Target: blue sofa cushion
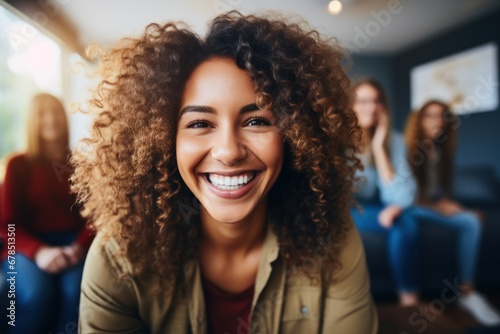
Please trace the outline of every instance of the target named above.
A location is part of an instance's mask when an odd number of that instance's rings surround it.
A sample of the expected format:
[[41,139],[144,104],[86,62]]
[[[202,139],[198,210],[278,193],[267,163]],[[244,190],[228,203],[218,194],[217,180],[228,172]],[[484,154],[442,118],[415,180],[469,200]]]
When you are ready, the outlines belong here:
[[489,167],[467,167],[465,168],[458,168],[455,172],[453,182],[454,187],[453,192],[454,198],[458,201],[470,206],[489,207],[498,205],[500,202],[500,195],[494,170]]

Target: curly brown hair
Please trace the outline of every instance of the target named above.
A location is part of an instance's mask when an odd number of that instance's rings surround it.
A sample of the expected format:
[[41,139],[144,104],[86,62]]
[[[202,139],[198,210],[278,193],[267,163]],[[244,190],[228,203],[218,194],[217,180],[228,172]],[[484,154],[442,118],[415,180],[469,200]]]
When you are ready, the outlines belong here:
[[[205,40],[178,24],[150,24],[143,35],[135,39],[126,39],[101,57],[100,73],[103,77],[90,104],[96,116],[90,138],[85,139],[86,148],[75,151],[72,161],[76,167],[72,187],[84,205],[84,214],[92,218],[99,233],[120,239],[124,254],[133,265],[135,274],[152,274],[156,279],[155,287],[170,291],[179,282],[183,262],[196,257],[200,231],[199,215],[191,214],[196,208],[193,195],[184,183],[177,169],[175,142],[180,100],[185,83],[196,66],[209,58],[226,57],[234,59],[238,67],[247,71],[255,83],[258,107],[271,109],[276,116],[278,128],[286,140],[283,170],[269,194],[269,214],[280,245],[281,255],[290,263],[299,267],[305,259],[313,257],[319,241],[327,239],[337,246],[321,264],[321,273],[332,272],[341,266],[338,256],[347,231],[351,225],[349,209],[351,188],[355,170],[361,164],[354,154],[360,144],[361,134],[354,112],[350,109],[351,95],[350,82],[342,65],[343,52],[333,41],[322,39],[318,32],[308,30],[296,23],[291,24],[255,16],[244,16],[234,11],[218,16],[212,22]],[[306,274],[311,278],[320,271]]]
[[[408,118],[405,133],[405,138],[408,150],[408,160],[417,180],[420,196],[423,196],[423,191],[427,186],[426,170],[429,158],[428,155],[430,149],[429,145],[433,145],[441,150],[441,157],[438,163],[438,179],[442,188],[447,196],[451,195],[452,189],[452,176],[453,160],[456,143],[456,132],[457,118],[450,110],[449,105],[439,100],[430,100],[424,104],[421,108],[411,113]],[[440,106],[444,109],[443,119],[445,124],[441,135],[435,140],[430,142],[425,138],[422,126],[422,120],[428,107],[435,104]]]

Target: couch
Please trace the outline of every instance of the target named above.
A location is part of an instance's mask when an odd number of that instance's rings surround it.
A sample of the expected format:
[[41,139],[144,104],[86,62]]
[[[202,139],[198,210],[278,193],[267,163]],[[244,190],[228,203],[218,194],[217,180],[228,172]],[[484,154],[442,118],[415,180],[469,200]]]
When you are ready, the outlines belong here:
[[[476,284],[479,290],[486,292],[500,292],[500,183],[495,174],[494,170],[488,167],[470,167],[457,169],[453,176],[454,184],[454,198],[467,207],[482,211],[485,216],[476,279]],[[453,283],[457,275],[457,237],[454,232],[445,228],[427,224],[425,221],[421,221],[419,249],[418,278],[422,296],[427,297],[438,296],[441,291],[447,287],[445,280]],[[386,242],[384,237],[376,235],[361,233],[370,274],[372,292],[376,301],[396,298],[393,281],[387,257]]]

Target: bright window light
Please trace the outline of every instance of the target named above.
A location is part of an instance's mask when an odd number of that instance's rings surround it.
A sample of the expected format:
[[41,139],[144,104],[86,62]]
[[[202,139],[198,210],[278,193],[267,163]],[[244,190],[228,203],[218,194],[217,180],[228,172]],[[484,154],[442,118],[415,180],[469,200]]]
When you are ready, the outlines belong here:
[[25,115],[32,96],[40,92],[47,92],[59,97],[62,97],[62,74],[61,64],[62,50],[59,44],[31,25],[4,7],[0,5],[0,65],[0,181],[3,177],[2,165],[6,156],[10,153],[23,149],[25,142]]

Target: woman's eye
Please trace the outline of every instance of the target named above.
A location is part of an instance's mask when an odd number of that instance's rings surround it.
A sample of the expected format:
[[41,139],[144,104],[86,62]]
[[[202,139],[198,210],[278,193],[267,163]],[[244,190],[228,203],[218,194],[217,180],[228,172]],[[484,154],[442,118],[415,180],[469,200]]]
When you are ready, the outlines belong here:
[[188,128],[206,128],[210,126],[210,125],[207,121],[201,120],[190,121],[186,126]]
[[246,125],[249,126],[270,126],[271,124],[272,123],[268,120],[264,118],[256,117],[258,118],[253,118],[248,121],[247,121]]

